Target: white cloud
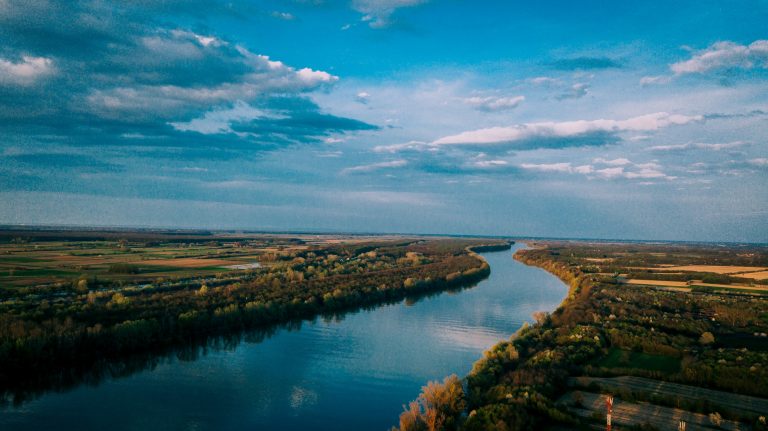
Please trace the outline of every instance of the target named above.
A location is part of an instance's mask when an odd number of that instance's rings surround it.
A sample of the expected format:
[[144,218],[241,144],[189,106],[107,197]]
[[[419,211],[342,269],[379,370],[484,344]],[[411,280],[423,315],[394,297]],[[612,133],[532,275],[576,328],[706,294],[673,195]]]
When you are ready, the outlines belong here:
[[580,174],[590,174],[594,172],[593,166],[589,165],[572,166],[572,163],[562,163],[540,164],[525,163],[520,166],[524,169],[542,172],[546,172],[567,173],[571,174],[575,173]]
[[463,102],[477,109],[490,112],[514,109],[518,106],[525,100],[525,96],[503,97],[497,97],[493,96],[481,97],[476,96],[476,97],[465,98]]
[[577,83],[572,85],[568,91],[556,97],[559,100],[574,99],[578,99],[587,95],[588,93],[589,85],[585,83]]
[[183,172],[198,173],[202,173],[207,172],[210,170],[208,168],[204,168],[195,166],[191,166],[187,167],[183,167],[179,169],[179,171]]
[[366,15],[361,20],[368,23],[371,28],[383,28],[388,27],[391,23],[391,16],[398,8],[411,7],[425,3],[429,0],[353,0],[352,7],[356,10]]
[[[169,32],[175,38],[181,40],[187,39],[196,41],[200,45],[204,47],[208,47],[210,46],[215,47],[227,45],[226,42],[213,36],[206,36],[184,30],[176,29]],[[155,37],[144,38],[144,45],[155,43],[162,43],[163,38]]]
[[735,141],[733,142],[717,144],[693,143],[653,146],[648,149],[651,151],[663,152],[668,151],[684,151],[700,149],[702,150],[719,151],[733,149],[749,145],[749,142],[739,141]]
[[702,120],[703,116],[690,116],[660,112],[621,120],[610,120],[606,119],[557,122],[528,123],[507,127],[494,127],[469,131],[441,138],[433,142],[434,145],[487,145],[509,143],[535,138],[562,138],[582,136],[592,133],[604,132],[611,133],[645,131],[653,131],[673,125],[679,125]]
[[611,160],[607,160],[603,158],[597,158],[593,160],[593,163],[599,164],[603,164],[613,166],[622,166],[632,164],[632,163],[629,159],[623,158],[619,158]]
[[668,84],[672,79],[668,76],[645,76],[640,79],[640,84],[643,86],[658,84]]
[[696,53],[688,60],[671,64],[670,69],[677,75],[696,73],[704,73],[714,69],[733,68],[751,69],[756,67],[761,68],[768,68],[768,40],[757,40],[748,45],[743,45],[728,41],[718,42],[703,50]]
[[281,116],[255,108],[242,101],[237,101],[233,107],[226,109],[218,109],[205,113],[203,117],[193,119],[187,122],[172,122],[168,124],[181,131],[192,131],[204,134],[232,133],[231,124],[237,121],[247,121],[259,118],[283,118]]
[[665,174],[659,170],[652,168],[641,168],[640,170],[633,172],[628,172],[624,173],[625,178],[632,179],[674,179],[674,177],[670,177]]
[[[167,113],[234,103],[240,100],[249,101],[272,93],[297,92],[309,91],[337,82],[339,78],[324,71],[317,71],[307,68],[297,70],[279,61],[273,61],[267,56],[255,54],[240,46],[234,47],[241,57],[236,59],[250,69],[249,73],[243,75],[236,81],[220,83],[206,87],[185,87],[177,85],[143,85],[92,90],[86,97],[87,108],[94,114],[104,117],[121,117],[130,113],[145,115],[149,112],[161,116]],[[177,47],[177,55],[209,55],[187,41],[182,49]],[[177,34],[171,42],[178,45]],[[211,43],[206,49],[219,48]]]
[[554,78],[543,76],[539,76],[541,77],[535,77],[528,80],[528,82],[529,82],[535,85],[547,86],[554,85],[559,83],[559,80],[558,80]]
[[753,166],[760,167],[768,167],[768,158],[756,158],[754,159],[748,160],[747,163]]
[[522,168],[530,170],[534,170],[544,172],[559,172],[572,173],[573,169],[570,163],[564,163],[542,164],[533,164],[525,163],[521,165]]
[[401,160],[396,160],[356,166],[344,169],[340,172],[343,174],[360,173],[364,173],[371,172],[379,170],[384,169],[396,168],[405,166],[409,163],[405,160],[399,159]]
[[594,163],[611,165],[611,167],[597,169],[592,165],[585,165],[573,166],[570,162],[543,164],[524,163],[519,166],[523,169],[548,173],[579,174],[587,176],[588,178],[609,180],[618,179],[642,179],[646,180],[651,179],[659,179],[672,180],[677,177],[669,176],[660,170],[662,167],[655,163],[634,164],[625,159],[617,159],[609,161],[602,159],[596,159]]
[[580,165],[582,166],[577,166],[573,168],[573,172],[575,173],[584,174],[589,174],[593,172],[594,172],[594,167],[590,165]]
[[298,78],[308,86],[315,86],[320,84],[331,83],[338,81],[338,77],[332,75],[326,72],[322,71],[316,71],[309,68],[302,68],[296,72]]
[[276,18],[287,21],[291,21],[295,20],[295,16],[292,14],[287,12],[273,11],[271,15]]
[[15,62],[0,58],[0,85],[5,84],[29,85],[41,78],[54,73],[53,61],[49,58],[28,56],[24,55],[19,62]]
[[365,104],[369,102],[371,95],[364,91],[360,91],[362,92],[358,92],[355,96],[355,100],[360,103]]
[[410,141],[410,142],[399,144],[385,145],[381,145],[374,147],[373,151],[379,153],[393,153],[409,151],[421,152],[424,151],[437,151],[437,148],[433,145],[425,142],[419,141]]
[[606,168],[593,171],[598,176],[607,179],[611,179],[620,177],[625,174],[623,167],[615,167],[613,168]]
[[497,159],[495,160],[479,160],[472,163],[473,166],[479,168],[490,168],[506,166],[510,163],[504,160]]

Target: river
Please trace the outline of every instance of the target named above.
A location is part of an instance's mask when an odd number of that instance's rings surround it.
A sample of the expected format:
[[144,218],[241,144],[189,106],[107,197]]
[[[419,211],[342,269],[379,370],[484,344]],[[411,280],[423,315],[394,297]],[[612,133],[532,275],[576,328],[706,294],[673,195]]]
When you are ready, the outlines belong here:
[[349,313],[339,318],[319,318],[279,329],[267,337],[250,337],[229,347],[210,348],[194,359],[179,359],[179,355],[156,359],[147,369],[118,378],[105,379],[96,384],[83,384],[62,392],[49,392],[19,406],[0,408],[0,429],[155,430],[249,430],[262,429],[291,430],[317,429],[342,430],[386,430],[395,424],[404,404],[418,396],[422,384],[454,373],[463,377],[484,350],[515,332],[535,311],[555,309],[566,295],[567,287],[551,274],[515,261],[511,255],[522,245],[515,245],[512,251],[482,253],[491,268],[491,275],[475,287]]

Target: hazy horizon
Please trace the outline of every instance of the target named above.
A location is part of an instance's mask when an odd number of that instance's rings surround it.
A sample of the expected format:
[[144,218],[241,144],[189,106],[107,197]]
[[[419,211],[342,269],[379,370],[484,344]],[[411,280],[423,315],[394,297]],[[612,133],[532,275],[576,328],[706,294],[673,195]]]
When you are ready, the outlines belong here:
[[436,0],[297,0],[241,1],[157,0],[127,3],[78,1],[66,3],[9,0],[0,6],[0,224],[445,234],[682,241],[768,242],[768,31],[768,2],[757,0],[734,3],[710,1],[622,3],[549,1],[530,4]]

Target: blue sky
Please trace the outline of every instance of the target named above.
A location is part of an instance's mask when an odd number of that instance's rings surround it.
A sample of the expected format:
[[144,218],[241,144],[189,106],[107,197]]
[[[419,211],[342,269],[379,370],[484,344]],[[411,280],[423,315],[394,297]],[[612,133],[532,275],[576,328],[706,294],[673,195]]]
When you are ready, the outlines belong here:
[[768,1],[622,2],[403,0],[362,0],[204,1],[200,0],[84,1],[0,1],[0,223],[98,225],[514,235],[574,237],[768,242],[768,59]]

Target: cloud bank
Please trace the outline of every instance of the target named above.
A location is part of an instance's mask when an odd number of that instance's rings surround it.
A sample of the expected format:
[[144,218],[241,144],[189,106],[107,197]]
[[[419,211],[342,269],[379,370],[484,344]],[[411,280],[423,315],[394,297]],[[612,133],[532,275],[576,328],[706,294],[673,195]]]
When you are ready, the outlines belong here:
[[563,139],[596,137],[600,144],[605,143],[605,136],[625,132],[655,131],[673,125],[680,125],[702,120],[703,116],[691,116],[658,112],[622,120],[607,120],[609,119],[529,123],[506,127],[496,127],[474,130],[448,136],[436,140],[432,143],[437,146],[454,145],[490,145],[528,143],[528,147],[538,145],[533,141],[540,140],[538,147],[571,146]]

